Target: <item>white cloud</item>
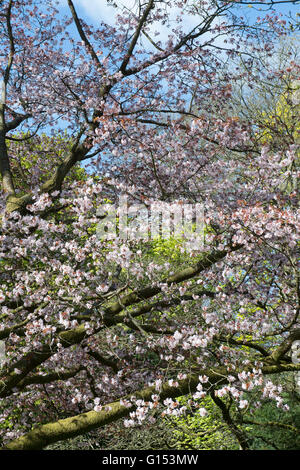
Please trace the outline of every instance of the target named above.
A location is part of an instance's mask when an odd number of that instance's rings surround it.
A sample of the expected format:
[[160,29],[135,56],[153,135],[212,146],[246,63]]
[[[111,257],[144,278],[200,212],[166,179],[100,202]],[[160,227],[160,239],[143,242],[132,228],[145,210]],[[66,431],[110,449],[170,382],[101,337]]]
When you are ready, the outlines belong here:
[[[109,5],[106,0],[75,0],[74,3],[77,7],[81,7],[88,17],[96,23],[99,21],[103,21],[111,25],[115,24],[117,13],[121,11]],[[182,25],[185,32],[189,31],[199,24],[199,15],[182,15],[182,10],[177,7],[173,7],[167,9],[170,25],[171,26],[163,25],[158,22],[151,27],[149,34],[154,33],[155,30],[159,31],[159,36],[154,37],[153,39],[164,41],[168,39],[168,35],[171,33],[172,27],[176,26],[176,17],[179,15],[182,19]],[[135,11],[137,2],[134,0],[118,0],[117,2],[119,6]]]
[[[98,21],[103,21],[111,25],[113,25],[115,21],[116,13],[116,9],[108,4],[106,0],[75,0],[74,3],[75,7],[80,6],[85,12],[89,17],[91,19],[96,23]],[[130,1],[125,1],[125,3],[129,4],[133,3]]]
[[[112,0],[119,5],[118,9],[108,4],[107,0],[73,0],[76,9],[80,17],[82,17],[88,22],[93,23],[95,27],[102,22],[106,23],[112,26],[116,25],[116,16],[122,12],[122,8],[130,9],[135,12],[138,4],[138,0]],[[178,15],[181,21],[180,25],[185,33],[192,31],[195,27],[201,23],[201,17],[197,14],[190,14],[184,13],[183,9],[175,6],[167,7],[165,5],[162,7],[167,8],[168,20],[168,24],[163,24],[160,22],[153,23],[147,31],[152,40],[157,43],[160,41],[163,47],[168,40],[168,36],[172,34],[172,29],[177,27],[178,23],[176,19]],[[153,45],[143,35],[143,47],[149,51],[156,51]],[[224,42],[225,36],[220,34],[214,39],[214,44],[218,46],[225,46]],[[202,35],[201,39],[203,44],[213,38],[214,34],[209,32]],[[217,17],[213,22],[211,26],[215,26],[225,20],[223,16],[222,18]],[[68,9],[67,0],[58,0],[61,5]],[[191,0],[191,4],[195,1]]]

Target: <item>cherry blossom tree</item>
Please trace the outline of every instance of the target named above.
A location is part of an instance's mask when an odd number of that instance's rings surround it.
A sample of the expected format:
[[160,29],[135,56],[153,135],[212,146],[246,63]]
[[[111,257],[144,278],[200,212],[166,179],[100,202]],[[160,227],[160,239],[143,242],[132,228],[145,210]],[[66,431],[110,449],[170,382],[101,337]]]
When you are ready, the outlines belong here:
[[[250,448],[242,421],[267,399],[274,399],[278,407],[287,410],[280,387],[271,381],[274,374],[300,371],[291,349],[300,339],[299,314],[299,215],[295,183],[299,170],[299,138],[297,132],[278,132],[276,118],[265,121],[267,132],[276,135],[276,146],[261,138],[263,121],[252,116],[234,113],[233,87],[242,79],[246,81],[245,97],[263,80],[270,84],[288,74],[292,81],[299,77],[299,64],[292,60],[284,71],[275,69],[271,59],[277,43],[287,35],[285,18],[275,12],[277,2],[249,2],[261,6],[260,18],[246,22],[244,2],[218,1],[139,1],[130,9],[119,9],[115,27],[101,22],[95,26],[80,18],[73,1],[67,0],[68,12],[63,16],[62,6],[51,2],[1,0],[0,5],[2,95],[0,105],[1,241],[0,264],[0,339],[5,341],[6,355],[0,371],[0,428],[5,449],[41,449],[52,443],[90,431],[122,418],[126,427],[153,423],[163,415],[180,416],[193,407],[204,417],[203,398],[210,395],[242,449]],[[175,203],[180,208],[203,206],[202,239],[188,245],[183,236],[149,238],[149,220],[145,215],[155,203],[161,210]],[[99,236],[99,226],[105,225],[110,208],[116,208],[115,229],[111,236]],[[117,208],[123,194],[130,214],[125,234],[120,231],[121,216]],[[290,97],[295,120],[300,113],[296,90]],[[198,22],[186,32],[185,16]],[[137,209],[145,216],[139,218],[139,235],[134,220]],[[183,395],[189,396],[184,407],[177,398]],[[179,14],[171,20],[171,8]]]

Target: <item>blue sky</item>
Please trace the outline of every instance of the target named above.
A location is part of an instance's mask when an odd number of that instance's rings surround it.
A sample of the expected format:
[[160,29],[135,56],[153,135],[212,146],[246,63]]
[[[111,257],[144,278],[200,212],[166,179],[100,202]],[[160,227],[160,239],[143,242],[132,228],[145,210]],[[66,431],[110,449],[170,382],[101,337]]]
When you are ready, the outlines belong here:
[[[111,25],[115,25],[116,14],[120,11],[108,4],[107,0],[72,0],[79,16],[96,26],[102,21]],[[168,7],[169,18],[175,26],[176,20],[176,16],[179,14],[182,21],[182,25],[185,32],[189,31],[199,24],[199,17],[195,15],[182,14],[182,10],[176,7]],[[242,5],[235,9],[239,16],[243,16],[247,18],[252,22],[256,22],[257,16],[264,17],[264,11],[270,7],[252,4],[250,0],[249,4]],[[149,33],[156,41],[160,40],[164,43],[168,38],[170,31],[170,27],[157,23],[155,27],[151,27]],[[300,0],[296,0],[298,4],[288,3],[277,4],[273,7],[276,12],[286,15],[291,11],[294,17],[296,13],[300,11]],[[113,0],[120,6],[134,11],[137,0]],[[67,4],[67,0],[58,0],[64,14],[71,15]],[[149,41],[144,41],[144,46],[154,51],[154,48]],[[214,44],[218,45],[223,45],[223,41],[224,37],[219,37]],[[154,30],[159,30],[159,36],[154,36]],[[215,24],[224,20],[217,17]],[[208,34],[202,39],[208,39]],[[198,0],[189,0],[195,2]],[[74,27],[75,35],[77,34]],[[268,3],[270,0],[266,0]]]
[[[116,13],[116,9],[109,5],[108,4],[107,0],[72,0],[79,13],[83,14],[89,18],[95,24],[100,20],[112,25],[114,21]],[[247,5],[243,5],[240,11],[242,14],[254,19],[258,16],[262,16],[262,9],[260,5],[253,4],[251,8]],[[294,14],[300,11],[300,2],[298,0],[298,4],[286,3],[279,4],[272,7],[277,11],[287,15],[290,10]],[[118,5],[123,6],[130,9],[134,8],[135,0],[117,0]],[[197,18],[190,16],[185,16],[184,21],[186,27],[195,26],[197,23]],[[180,9],[173,7],[168,9],[171,17],[175,18]],[[67,0],[59,0],[61,5],[67,7]],[[251,5],[251,0],[248,4]],[[266,9],[265,5],[264,9]]]
[[[116,16],[120,11],[108,4],[106,0],[72,0],[76,8],[78,15],[83,17],[86,21],[91,21],[95,26],[101,21],[113,26],[115,23]],[[180,8],[171,7],[173,8],[168,8],[169,18],[175,26],[176,20],[178,13],[183,20],[183,27],[186,32],[189,31],[199,24],[199,20],[197,16],[186,15],[182,17],[182,12]],[[168,39],[168,35],[170,32],[170,28],[161,24],[157,24],[160,35],[158,39],[164,41]],[[135,7],[136,1],[134,0],[118,0],[117,2],[119,6],[135,11]],[[60,0],[61,5],[66,7],[66,13],[68,13],[67,0]],[[152,27],[149,33],[153,32]]]
[[[102,21],[114,26],[117,10],[108,4],[107,0],[72,0],[80,17],[84,18],[86,22],[90,22],[96,26]],[[264,17],[263,11],[260,11],[260,5],[253,5],[251,9],[246,5],[244,5],[238,9],[238,16],[246,16],[254,22],[258,16]],[[299,2],[297,6],[291,3],[287,3],[276,5],[275,6],[276,11],[287,15],[290,10],[294,15],[300,11]],[[183,18],[183,27],[186,32],[189,31],[199,24],[199,20],[198,16],[185,15]],[[153,39],[158,40],[159,38],[163,42],[167,40],[170,30],[167,26],[159,25],[160,36]],[[69,8],[66,0],[59,0],[59,5],[61,9],[61,14],[64,15],[70,16]],[[118,4],[130,9],[134,8],[135,0],[116,0]],[[171,20],[175,21],[177,14],[181,11],[177,8],[173,7],[168,9],[168,12]],[[220,46],[223,45],[224,37],[219,37],[215,43],[215,44]],[[75,37],[79,38],[74,23],[70,28],[73,32]],[[154,48],[147,39],[143,44],[150,50]],[[150,36],[152,31],[150,29]]]

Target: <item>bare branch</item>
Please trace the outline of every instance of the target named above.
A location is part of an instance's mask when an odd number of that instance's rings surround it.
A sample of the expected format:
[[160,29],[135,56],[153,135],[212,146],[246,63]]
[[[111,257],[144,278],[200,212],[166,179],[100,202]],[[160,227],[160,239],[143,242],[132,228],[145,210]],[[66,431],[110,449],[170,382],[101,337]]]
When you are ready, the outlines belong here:
[[154,5],[154,0],[150,0],[140,20],[135,33],[130,44],[126,54],[120,66],[119,70],[125,75],[127,66],[132,55],[137,42],[141,33],[141,32]]
[[93,47],[89,41],[83,29],[79,18],[76,11],[73,3],[72,0],[68,0],[68,4],[74,20],[77,30],[89,53],[91,57],[96,63],[99,68],[103,69],[102,65]]

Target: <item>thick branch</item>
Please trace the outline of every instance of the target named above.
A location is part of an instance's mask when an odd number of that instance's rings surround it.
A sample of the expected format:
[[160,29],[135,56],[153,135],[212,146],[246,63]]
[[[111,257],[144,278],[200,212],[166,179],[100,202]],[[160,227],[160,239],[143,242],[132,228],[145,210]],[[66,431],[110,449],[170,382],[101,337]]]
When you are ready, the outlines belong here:
[[3,191],[9,196],[15,197],[15,190],[10,165],[5,138],[6,129],[5,131],[4,108],[4,104],[0,105],[0,175],[1,175]]
[[30,320],[28,319],[25,320],[12,326],[5,328],[4,329],[0,331],[0,340],[2,340],[9,337],[10,334],[15,331],[21,328],[27,324]]
[[85,45],[92,59],[96,62],[98,67],[102,69],[103,68],[95,51],[93,47],[89,41],[83,29],[73,3],[72,0],[68,0],[68,4],[73,18],[75,23],[76,27],[81,39]]
[[[55,345],[45,345],[43,348],[37,351],[32,351],[27,354],[8,368],[4,368],[0,376],[0,398],[5,397],[11,394],[13,388],[18,386],[28,374],[41,364],[51,357],[56,351]],[[67,348],[74,344],[78,344],[86,337],[86,333],[84,325],[77,326],[77,328],[59,333],[58,338],[63,347]]]
[[292,332],[288,338],[283,341],[281,345],[277,348],[275,350],[271,355],[271,359],[275,362],[279,362],[283,357],[285,354],[289,352],[291,348],[294,341],[299,340],[300,340],[300,329],[297,329],[293,331]]
[[234,422],[232,419],[228,408],[222,400],[212,392],[211,395],[212,399],[216,405],[220,408],[222,415],[222,416],[228,427],[238,441],[240,445],[242,450],[249,450],[250,447],[245,434]]
[[11,16],[12,0],[10,0],[5,17],[6,17],[7,30],[10,44],[10,48],[9,52],[7,65],[4,71],[3,81],[2,86],[2,92],[0,98],[0,171],[2,182],[4,192],[8,195],[15,195],[15,191],[7,150],[5,139],[6,130],[5,117],[6,95],[7,86],[9,79],[15,51],[11,23]]
[[[15,129],[25,120],[31,117],[31,114],[28,113],[28,114],[19,115],[16,117],[11,121],[7,123],[6,124],[5,129],[6,127],[6,131],[10,131]],[[20,138],[19,140],[21,140]],[[24,140],[23,138],[22,140]]]
[[11,11],[13,2],[14,1],[10,0],[8,6],[6,15],[6,21],[8,37],[9,37],[10,48],[9,52],[7,65],[4,72],[4,80],[5,90],[6,92],[6,88],[9,78],[11,69],[13,62],[15,51],[14,42],[11,23]]
[[300,429],[296,428],[296,427],[285,423],[268,421],[259,422],[257,421],[247,419],[243,419],[243,423],[248,424],[256,425],[260,427],[268,426],[278,428],[278,427],[283,429],[288,430],[295,433],[300,434]]
[[[134,405],[128,408],[120,404],[120,400],[107,404],[105,408],[99,412],[92,411],[81,414],[52,423],[45,424],[14,440],[2,448],[2,450],[36,450],[41,449],[53,443],[80,435],[88,432],[127,416],[135,409]],[[227,372],[225,368],[218,368],[213,370],[209,369],[200,370],[196,373],[181,381],[177,387],[173,387],[166,383],[163,385],[159,395],[161,400],[168,398],[175,398],[179,396],[186,395],[195,391],[199,381],[199,375],[206,375],[209,380],[207,384],[203,384],[203,388],[210,388],[216,384],[221,385],[227,383]],[[262,369],[263,374],[269,374],[292,370],[300,370],[300,364],[283,364],[285,365],[267,366]],[[151,400],[151,396],[158,393],[154,387],[148,387],[141,391],[135,393],[135,398],[147,401]],[[251,370],[255,365],[251,364],[248,369]]]
[[97,351],[89,350],[88,349],[87,354],[95,359],[101,364],[107,367],[109,367],[117,374],[120,369],[120,368],[117,363],[117,362],[113,360],[110,358],[104,356]]
[[[8,371],[4,371],[0,376],[0,397],[8,396],[13,388],[17,386],[24,378],[38,366],[47,360],[50,356],[56,352],[55,345],[49,346],[45,345],[43,349],[31,352],[12,365]],[[124,321],[124,316],[120,319],[115,317],[126,307],[133,305],[149,298],[161,292],[161,287],[157,286],[149,286],[126,295],[116,302],[107,307],[103,319],[105,326],[110,326],[115,324],[120,321]],[[228,251],[222,250],[203,255],[202,260],[195,265],[185,269],[164,280],[163,283],[176,284],[184,281],[193,277],[211,266],[227,255]],[[68,347],[74,344],[79,344],[87,335],[84,324],[83,324],[71,330],[64,331],[58,334],[58,338],[63,347]],[[19,374],[15,374],[15,369],[21,370]],[[230,250],[238,249],[238,246]]]
[[[84,144],[79,144],[77,141],[73,146],[70,153],[56,169],[53,175],[43,184],[41,188],[41,192],[51,192],[56,190],[60,190],[63,182],[65,178],[73,166],[82,159],[84,155],[88,153],[89,149],[84,146]],[[30,193],[20,197],[16,197],[14,191],[13,194],[10,190],[10,197],[7,199],[6,210],[9,213],[14,211],[18,211],[22,213],[26,212],[26,206],[33,202],[33,195]],[[1,154],[1,128],[0,130],[0,156]]]
[[125,74],[126,70],[126,68],[132,55],[137,42],[143,28],[152,9],[154,5],[154,0],[150,0],[140,20],[135,33],[132,39],[126,54],[122,62],[119,70],[124,74]]
[[27,377],[20,382],[17,387],[20,390],[22,390],[27,386],[35,384],[46,384],[61,380],[66,380],[73,377],[78,374],[82,369],[83,371],[83,367],[76,367],[78,368],[68,370],[66,371],[58,372],[54,372],[44,375],[37,374]]
[[255,342],[243,340],[235,340],[234,338],[226,337],[220,337],[219,340],[226,343],[233,345],[239,346],[239,345],[248,347],[252,349],[256,350],[261,353],[264,357],[268,357],[269,353],[265,348],[260,345],[255,343]]
[[[188,42],[188,41],[196,39],[208,32],[214,19],[220,15],[222,11],[227,9],[229,7],[225,6],[217,9],[214,14],[209,16],[204,23],[200,24],[187,34],[180,39],[177,43],[172,49],[160,54],[155,58],[147,61],[143,63],[132,69],[120,68],[124,75],[127,76],[136,74],[145,69],[162,61],[166,59],[172,55],[180,51]],[[142,29],[143,25],[142,23],[141,27]],[[138,38],[140,31],[137,37]],[[126,64],[127,65],[129,59]]]
[[[71,418],[63,419],[53,423],[42,425],[30,432],[6,445],[3,449],[8,450],[34,450],[41,449],[52,443],[80,435],[110,423],[127,416],[136,408],[133,404],[129,409],[119,403],[121,401],[116,401],[107,405],[102,411],[98,412],[92,411],[75,416]],[[195,391],[198,383],[198,373],[180,382],[178,387],[172,387],[167,384],[164,384],[160,393],[160,397],[162,400],[168,397],[174,398]],[[135,393],[135,398],[147,401],[151,400],[151,396],[157,392],[155,387],[149,387],[139,392]],[[209,377],[210,383],[224,382],[226,380],[219,377],[226,371],[222,370],[216,372],[207,370],[201,372]]]
[[[226,257],[229,252],[238,250],[242,247],[238,245],[227,250],[216,251],[203,255],[203,258],[193,266],[186,268],[163,280],[161,282],[168,285],[175,284],[185,281],[194,277],[217,262]],[[133,305],[143,300],[146,300],[156,295],[161,292],[161,288],[158,284],[157,286],[149,286],[135,291],[122,297],[120,300],[115,302],[106,308],[106,314],[104,317],[104,321],[109,321],[110,317],[118,313],[128,306]]]

